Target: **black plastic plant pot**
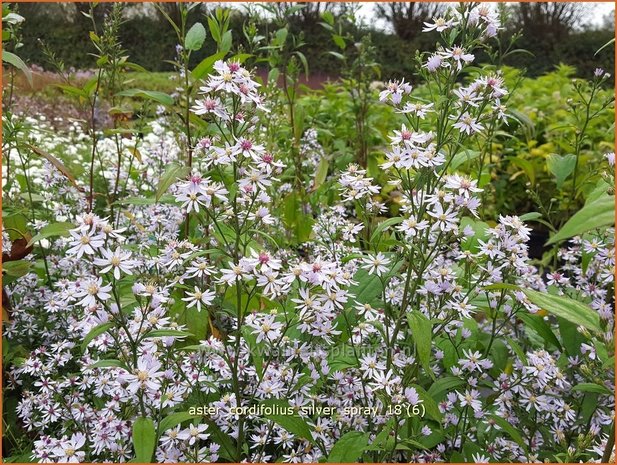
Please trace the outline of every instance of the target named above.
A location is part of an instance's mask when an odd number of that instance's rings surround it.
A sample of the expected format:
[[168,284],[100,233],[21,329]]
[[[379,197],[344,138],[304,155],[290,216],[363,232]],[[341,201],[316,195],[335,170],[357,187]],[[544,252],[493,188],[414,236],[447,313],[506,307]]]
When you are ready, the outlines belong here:
[[543,255],[548,249],[545,245],[549,238],[549,234],[547,230],[542,230],[532,229],[530,233],[530,238],[528,242],[528,253],[530,258],[535,259],[541,259]]

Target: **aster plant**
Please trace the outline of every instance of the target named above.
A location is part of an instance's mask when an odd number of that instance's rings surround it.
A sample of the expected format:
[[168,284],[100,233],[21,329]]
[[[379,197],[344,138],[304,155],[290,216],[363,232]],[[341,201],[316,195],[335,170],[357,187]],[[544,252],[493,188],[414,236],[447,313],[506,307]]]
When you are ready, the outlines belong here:
[[[180,99],[189,136],[175,134],[163,116],[151,121],[141,143],[139,170],[122,171],[121,156],[112,175],[125,184],[114,216],[102,208],[88,212],[84,186],[70,180],[48,160],[32,159],[22,170],[38,189],[47,221],[31,220],[36,236],[27,239],[45,249],[47,272],[27,258],[25,273],[10,265],[5,286],[12,309],[3,335],[13,349],[8,360],[8,390],[22,393],[15,412],[33,442],[30,459],[42,462],[242,462],[474,462],[607,461],[612,455],[614,428],[614,219],[605,220],[607,207],[614,199],[613,155],[609,154],[603,183],[552,239],[558,259],[549,271],[528,258],[529,218],[499,214],[498,221],[483,221],[481,206],[490,178],[484,154],[471,159],[466,147],[489,145],[513,121],[506,105],[510,92],[498,69],[469,79],[467,71],[500,30],[500,20],[484,5],[466,4],[450,10],[424,27],[442,37],[436,52],[417,55],[428,99],[419,97],[406,79],[387,83],[373,104],[389,105],[405,121],[392,129],[379,168],[380,184],[366,167],[354,164],[320,177],[329,195],[315,199],[310,239],[296,247],[283,219],[289,210],[282,197],[281,177],[301,164],[318,169],[323,150],[314,131],[308,131],[294,154],[280,153],[268,138],[264,121],[274,117],[256,78],[239,60],[214,60],[211,74],[192,91],[188,75]],[[41,121],[22,120],[8,149],[16,154],[27,134],[45,147],[72,142],[57,135],[44,141]],[[115,135],[112,143],[98,142],[101,160],[116,160],[119,148],[131,151],[136,141]],[[9,254],[16,246],[17,219],[3,229],[3,251]],[[74,150],[91,153],[90,135],[74,128]],[[19,195],[19,184],[5,189],[9,198]]]

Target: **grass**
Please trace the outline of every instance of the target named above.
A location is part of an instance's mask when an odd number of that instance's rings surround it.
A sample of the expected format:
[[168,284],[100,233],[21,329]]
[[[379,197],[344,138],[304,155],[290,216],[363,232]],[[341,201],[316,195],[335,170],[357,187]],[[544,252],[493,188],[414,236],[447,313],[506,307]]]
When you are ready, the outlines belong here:
[[174,92],[178,84],[176,73],[170,72],[132,72],[124,75],[125,83],[124,88],[138,88],[163,92],[170,94]]

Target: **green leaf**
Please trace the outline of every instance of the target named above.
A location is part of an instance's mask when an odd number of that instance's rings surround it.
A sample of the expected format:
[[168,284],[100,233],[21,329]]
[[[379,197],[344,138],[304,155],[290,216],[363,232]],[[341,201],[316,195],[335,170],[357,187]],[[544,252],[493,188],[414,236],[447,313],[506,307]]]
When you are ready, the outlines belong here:
[[334,445],[328,457],[327,461],[330,463],[355,463],[361,456],[364,449],[368,444],[369,437],[368,433],[362,433],[358,431],[352,431],[343,435]]
[[12,213],[8,213],[8,210],[4,209],[2,212],[2,224],[7,231],[11,240],[14,241],[18,239],[21,239],[28,234],[28,229],[27,224],[28,220],[26,216],[21,212]]
[[254,56],[253,54],[243,53],[239,53],[237,54],[232,56],[229,60],[234,62],[243,63],[249,58]]
[[314,184],[313,188],[314,190],[318,188],[322,185],[326,178],[328,173],[329,163],[328,159],[322,157],[319,162],[316,172]]
[[212,70],[215,62],[224,58],[227,52],[219,52],[215,54],[210,56],[209,56],[204,59],[195,67],[191,73],[191,77],[196,80],[202,79],[205,75],[209,74]]
[[564,351],[559,341],[556,336],[553,332],[548,324],[544,321],[542,316],[519,312],[517,315],[526,325],[532,329],[548,343],[559,349],[560,351]]
[[297,414],[287,415],[290,409],[293,409],[286,400],[270,399],[261,403],[263,405],[276,408],[275,413],[268,415],[264,414],[264,417],[273,421],[289,432],[294,434],[296,437],[305,439],[312,443],[314,442],[310,428],[306,421]]
[[173,105],[174,101],[172,97],[164,92],[143,90],[141,89],[129,89],[117,93],[116,96],[137,97],[152,100],[157,102],[163,105],[169,106]]
[[586,342],[587,338],[580,333],[577,329],[577,325],[564,318],[557,317],[557,321],[559,329],[560,341],[568,356],[575,356],[580,355],[580,348],[581,344]]
[[11,12],[4,16],[3,15],[2,21],[7,23],[10,24],[17,24],[22,23],[25,19],[24,17],[16,13],[12,12]]
[[350,293],[356,296],[355,301],[369,304],[373,303],[373,300],[382,292],[383,286],[381,280],[375,275],[369,275],[367,271],[363,269],[359,269],[354,276],[353,280],[358,283],[349,289]]
[[156,330],[153,330],[144,335],[144,340],[145,338],[166,337],[192,337],[193,334],[183,331],[167,329],[160,329]]
[[[332,347],[327,359],[329,367],[332,373],[349,368],[358,367],[358,360],[354,354],[354,350],[352,346],[344,344]],[[344,321],[344,319],[340,321]]]
[[434,379],[434,375],[430,363],[432,332],[432,323],[428,318],[417,310],[407,313],[408,322],[411,329],[412,335],[418,358],[426,373]]
[[508,157],[507,160],[512,164],[522,169],[523,171],[529,179],[532,185],[535,184],[536,177],[534,165],[529,161],[523,158],[515,157]]
[[92,328],[86,336],[83,341],[81,345],[81,351],[84,352],[91,341],[98,336],[106,332],[110,329],[114,327],[114,322],[106,322]]
[[547,245],[553,244],[558,242],[584,233],[588,231],[603,227],[610,226],[615,224],[615,196],[602,196],[595,201],[585,205],[583,208],[573,215],[559,231],[548,240]]
[[171,163],[167,168],[159,180],[155,197],[157,202],[161,199],[162,195],[166,193],[170,186],[179,179],[184,178],[189,174],[189,166],[181,166]]
[[68,236],[70,230],[76,228],[72,223],[64,222],[58,222],[60,223],[55,223],[45,226],[28,242],[28,246],[30,246],[37,242],[41,240],[49,237],[62,236]]
[[132,435],[133,445],[136,457],[135,458],[138,463],[151,463],[156,443],[156,432],[152,419],[143,417],[139,417],[133,424]]
[[525,126],[531,136],[535,135],[535,125],[531,119],[525,114],[516,110],[510,110],[510,114],[524,126]]
[[223,35],[220,42],[220,50],[225,53],[227,53],[230,51],[232,44],[232,31],[228,29]]
[[158,427],[159,433],[162,433],[170,429],[171,429],[185,421],[193,419],[200,418],[200,415],[193,415],[187,412],[177,412],[171,414],[167,416],[159,423]]
[[505,432],[518,444],[524,449],[527,450],[527,446],[519,432],[509,423],[504,418],[494,415],[489,415],[488,418],[491,419]]
[[260,348],[256,340],[256,335],[251,332],[251,328],[247,326],[243,326],[241,330],[244,338],[249,347],[251,358],[256,371],[257,376],[261,380],[263,376],[263,359]]
[[321,16],[321,17],[328,25],[332,26],[334,25],[334,21],[335,19],[333,13],[329,11],[324,11]]
[[433,398],[423,388],[416,384],[411,385],[416,389],[417,394],[422,402],[427,416],[439,422],[441,421],[443,416],[439,409],[437,404]]
[[344,61],[345,59],[345,57],[341,54],[337,52],[331,51],[327,52],[332,55],[338,59]]
[[510,338],[506,336],[505,337],[505,338],[513,352],[517,355],[520,360],[526,365],[528,364],[527,358],[525,353],[517,342]]
[[405,219],[402,217],[394,217],[386,220],[380,223],[372,234],[370,240],[372,244],[381,234],[385,230],[391,226],[401,223]]
[[364,448],[367,451],[382,451],[387,450],[388,445],[393,445],[393,439],[390,433],[394,430],[394,418],[390,418],[381,428],[379,432],[375,437],[371,444]]
[[44,158],[50,162],[55,168],[59,170],[76,189],[83,191],[83,189],[78,185],[74,176],[68,169],[59,159],[37,147],[32,145],[27,146],[36,154]]
[[546,159],[546,162],[548,171],[554,175],[557,187],[560,188],[569,175],[573,172],[576,165],[577,156],[573,154],[568,154],[561,156],[557,154],[549,154]]
[[298,211],[298,202],[296,193],[297,192],[293,191],[284,199],[283,204],[284,208],[283,213],[283,218],[287,226],[291,226],[295,224]]
[[89,365],[89,368],[110,368],[115,367],[122,368],[126,369],[126,365],[122,362],[120,360],[114,359],[103,359],[105,360],[100,360],[96,362],[93,364]]
[[530,221],[542,218],[542,214],[538,212],[529,212],[519,217],[521,221]]
[[453,171],[454,170],[464,163],[473,160],[477,158],[481,155],[481,152],[467,149],[466,149],[454,155],[449,165],[449,169]]
[[604,395],[610,395],[614,393],[604,386],[594,383],[579,383],[572,388],[572,391],[588,392],[601,394]]
[[235,443],[232,439],[230,435],[221,431],[214,421],[207,421],[208,425],[208,432],[211,436],[211,439],[216,443],[222,447],[219,450],[219,455],[225,462],[229,463],[233,463],[235,459],[236,455]]
[[285,27],[276,31],[275,36],[275,41],[274,41],[276,45],[280,46],[284,45],[288,35],[288,29]]
[[507,289],[510,290],[516,291],[521,290],[519,286],[507,283],[496,283],[498,284],[493,284],[486,286],[485,285],[482,289],[486,291],[499,290]]
[[605,181],[604,179],[600,179],[596,184],[595,188],[590,192],[586,194],[585,204],[591,203],[597,200],[601,197],[605,195],[611,188],[610,184]]
[[602,331],[598,314],[586,305],[570,298],[561,296],[553,295],[532,290],[522,290],[532,303],[553,314],[561,317],[577,325],[583,326],[591,331],[598,333]]
[[269,83],[276,83],[280,75],[280,72],[278,68],[271,68],[268,74],[267,81]]
[[186,35],[185,40],[185,49],[195,51],[200,49],[203,45],[206,38],[206,31],[203,25],[198,22],[193,25],[189,30]]
[[475,252],[479,246],[479,240],[487,241],[488,236],[488,232],[489,226],[487,223],[467,217],[462,217],[460,225],[461,230],[468,226],[472,228],[475,234],[465,238],[462,242],[461,247],[465,250]]
[[154,197],[147,197],[149,198],[141,197],[128,197],[114,202],[114,204],[119,204],[142,205],[152,205],[158,203],[171,204],[175,204],[175,196],[167,194],[161,196],[158,200]]
[[445,393],[449,392],[455,388],[466,383],[462,379],[450,376],[445,377],[441,377],[434,382],[429,388],[428,393],[434,400],[439,400],[441,395]]
[[82,89],[74,86],[63,84],[57,84],[53,86],[58,88],[60,89],[66,94],[75,96],[87,99],[89,94]]
[[344,50],[346,47],[346,43],[345,39],[341,36],[336,34],[333,34],[332,37],[333,40],[336,45],[342,50]]
[[26,275],[29,271],[32,264],[31,262],[24,260],[16,260],[3,263],[2,268],[7,275],[12,276],[17,278]]
[[22,71],[26,77],[31,88],[33,85],[32,74],[30,70],[23,60],[18,56],[12,53],[2,49],[2,61],[10,64]]

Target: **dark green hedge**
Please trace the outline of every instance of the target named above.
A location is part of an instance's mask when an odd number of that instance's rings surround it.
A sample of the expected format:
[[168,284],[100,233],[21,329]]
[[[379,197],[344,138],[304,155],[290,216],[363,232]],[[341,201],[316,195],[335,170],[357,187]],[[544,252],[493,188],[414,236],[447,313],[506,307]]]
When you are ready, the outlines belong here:
[[[38,39],[45,41],[68,66],[84,70],[94,66],[94,58],[89,55],[93,50],[88,37],[92,22],[80,14],[68,13],[55,4],[19,4],[18,10],[26,19],[23,29],[23,47],[19,54],[28,62],[47,67]],[[522,37],[517,46],[533,52],[534,56],[518,54],[506,59],[506,64],[526,68],[530,76],[537,76],[553,69],[556,64],[563,62],[574,66],[580,76],[590,77],[597,66],[610,70],[614,69],[613,47],[609,47],[596,56],[595,52],[613,37],[613,30],[591,30],[572,32],[565,38],[559,41],[527,36]],[[173,67],[164,61],[173,59],[175,52],[175,35],[167,23],[153,16],[137,16],[127,20],[122,28],[121,37],[124,46],[131,60],[152,71],[168,71]],[[381,65],[383,79],[404,76],[411,80],[413,73],[413,60],[416,50],[434,49],[435,36],[423,34],[409,43],[394,35],[374,30],[370,32],[377,51],[377,60]],[[291,30],[302,31],[305,44],[303,51],[309,62],[311,71],[321,74],[332,75],[341,64],[325,51],[334,49],[329,33],[317,24],[308,25],[290,24]],[[238,13],[232,16],[232,28],[236,45],[243,43],[242,27],[245,17]],[[209,40],[201,50],[193,54],[192,59],[195,64],[214,52],[214,44]],[[202,13],[195,13],[190,19],[190,23],[198,20]],[[368,31],[350,31],[358,38]]]

